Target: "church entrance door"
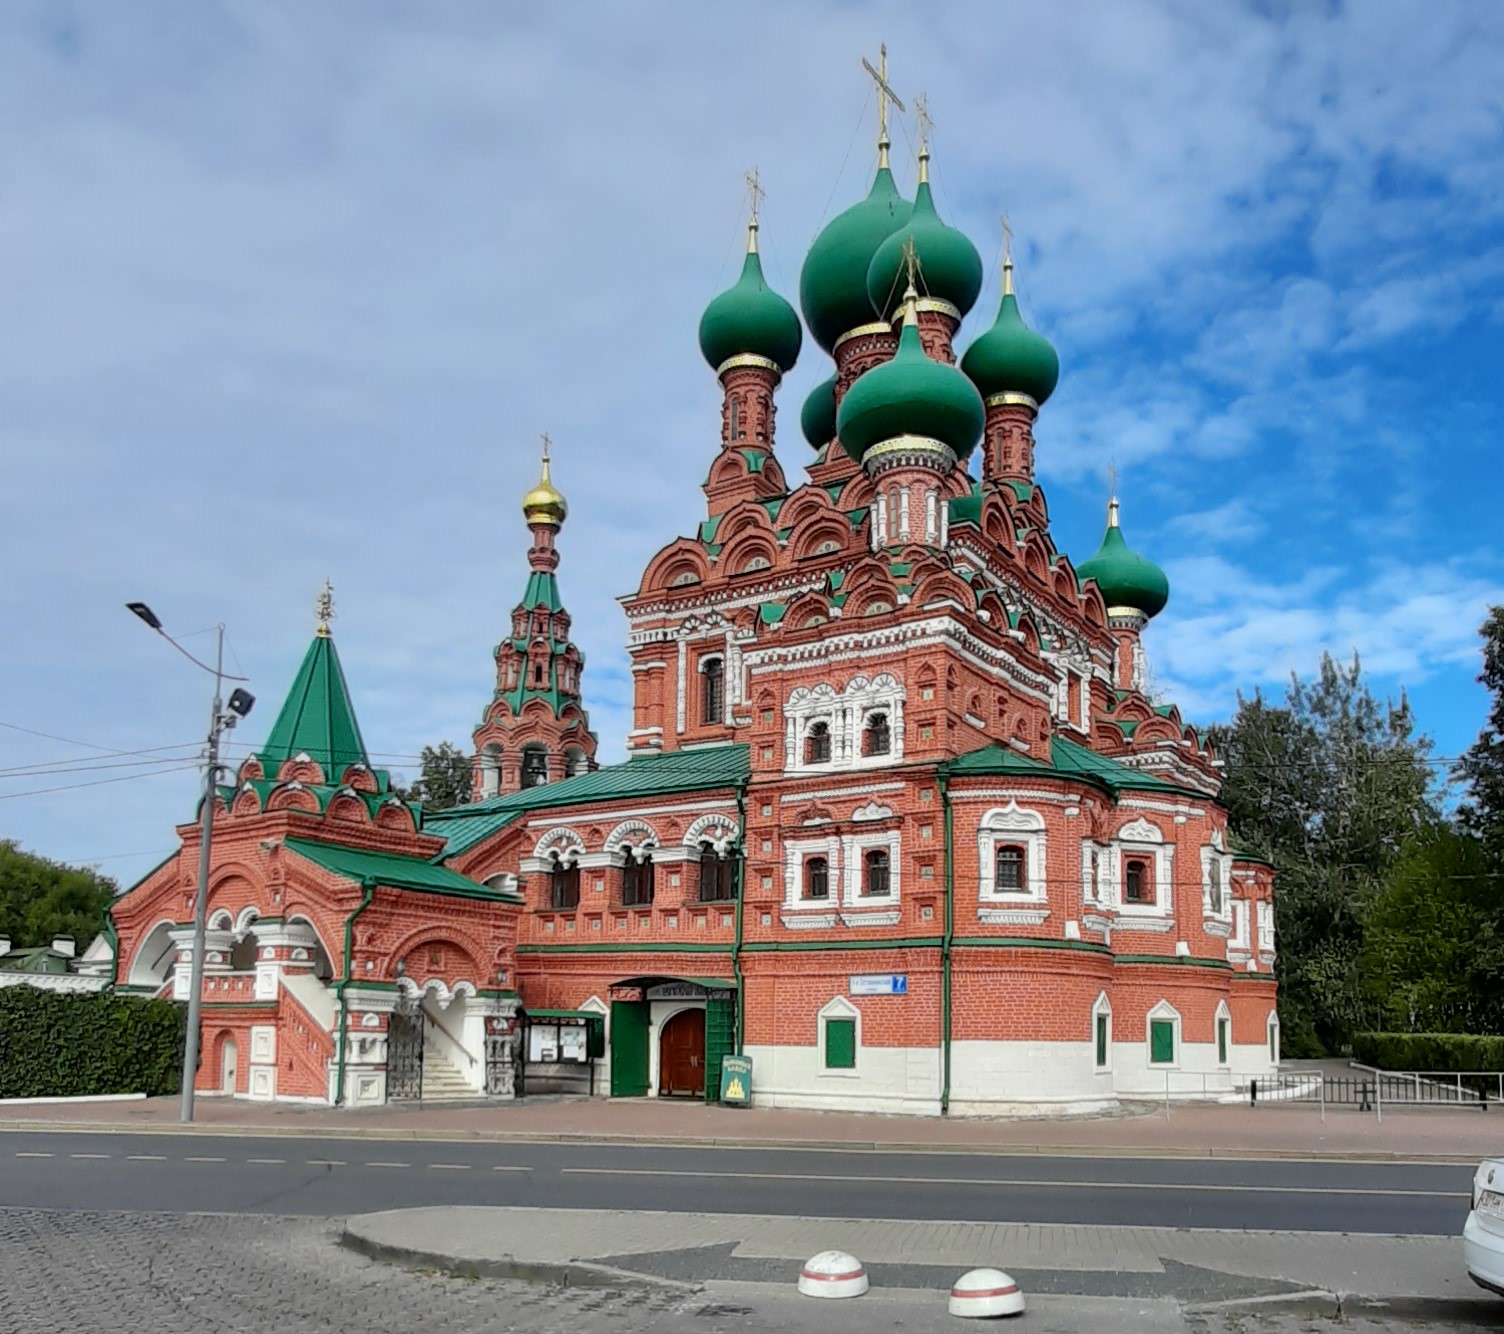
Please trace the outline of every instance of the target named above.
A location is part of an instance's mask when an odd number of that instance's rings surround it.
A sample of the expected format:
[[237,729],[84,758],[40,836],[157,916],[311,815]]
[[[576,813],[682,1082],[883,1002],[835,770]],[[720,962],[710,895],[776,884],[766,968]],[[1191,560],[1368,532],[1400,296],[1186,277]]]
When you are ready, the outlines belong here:
[[664,1024],[660,1037],[659,1092],[661,1096],[689,1095],[703,1097],[705,1076],[706,1016],[703,1009],[680,1011]]
[[225,1038],[222,1049],[221,1092],[227,1095],[234,1095],[237,1090],[238,1068],[238,1055],[236,1041],[232,1038]]

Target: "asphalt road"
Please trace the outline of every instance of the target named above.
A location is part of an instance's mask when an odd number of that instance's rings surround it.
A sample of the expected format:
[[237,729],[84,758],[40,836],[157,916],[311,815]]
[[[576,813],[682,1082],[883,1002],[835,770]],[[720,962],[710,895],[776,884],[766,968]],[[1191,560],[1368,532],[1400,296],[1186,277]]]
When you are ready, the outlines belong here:
[[241,1136],[0,1132],[0,1207],[295,1215],[329,1217],[421,1205],[467,1204],[750,1213],[836,1217],[1457,1235],[1467,1212],[1471,1168],[1427,1164],[925,1154],[819,1150],[649,1147],[573,1144],[516,1144]]

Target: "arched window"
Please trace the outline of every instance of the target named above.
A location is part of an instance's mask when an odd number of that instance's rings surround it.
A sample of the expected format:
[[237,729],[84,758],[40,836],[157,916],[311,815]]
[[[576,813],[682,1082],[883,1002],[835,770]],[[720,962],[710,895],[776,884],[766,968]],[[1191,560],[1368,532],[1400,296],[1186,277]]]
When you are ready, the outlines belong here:
[[806,736],[805,745],[805,762],[809,764],[830,762],[831,754],[831,740],[829,726],[826,722],[820,721],[812,724]]
[[995,861],[995,889],[1000,892],[1025,892],[1028,888],[1025,875],[1025,849],[1016,845],[1004,845],[996,848]]
[[526,789],[548,783],[548,771],[547,754],[543,747],[530,745],[524,748],[522,757],[521,786]]
[[813,857],[806,860],[804,868],[805,890],[805,898],[813,900],[824,900],[829,898],[829,872],[827,859],[823,857]]
[[733,442],[742,438],[740,418],[740,396],[732,396],[729,405],[729,432],[730,438]]
[[724,664],[722,659],[715,657],[704,660],[701,665],[702,680],[701,725],[717,725],[724,722]]
[[579,885],[580,873],[578,865],[566,865],[561,862],[556,862],[551,875],[551,907],[556,910],[572,910],[577,908],[579,903]]
[[634,850],[628,847],[622,878],[622,903],[627,906],[647,906],[652,904],[654,899],[654,866],[650,849]]
[[867,756],[889,755],[891,749],[891,734],[888,713],[880,712],[869,716],[864,727],[863,742],[863,754]]
[[545,670],[544,665],[541,661],[535,661],[533,668],[533,686],[543,686],[545,682],[544,677]]
[[1126,903],[1153,903],[1153,887],[1146,863],[1139,859],[1131,859],[1126,863],[1124,878],[1124,895]]
[[230,970],[236,972],[254,971],[258,954],[258,942],[254,932],[247,931],[244,936],[233,944],[230,956]]
[[890,863],[889,854],[886,849],[871,849],[866,852],[864,860],[864,871],[863,894],[870,896],[887,896],[890,892]]
[[736,896],[736,861],[733,855],[718,855],[712,844],[707,841],[700,844],[700,877],[699,898],[701,902],[732,901]]
[[1209,864],[1209,905],[1212,913],[1220,915],[1223,911],[1223,891],[1221,863],[1214,859]]

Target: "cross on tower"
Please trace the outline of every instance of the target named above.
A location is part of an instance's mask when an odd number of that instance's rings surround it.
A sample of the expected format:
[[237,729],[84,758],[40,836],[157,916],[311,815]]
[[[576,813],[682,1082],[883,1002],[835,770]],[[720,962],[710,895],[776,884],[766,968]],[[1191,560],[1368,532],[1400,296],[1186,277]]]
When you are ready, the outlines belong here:
[[540,436],[542,443],[542,462],[546,468],[550,460],[551,439],[549,433],[545,431]]
[[934,121],[928,110],[928,102],[926,93],[920,93],[916,98],[916,114],[920,137],[920,148],[922,153],[927,150],[930,132],[934,127]]
[[317,634],[321,637],[327,637],[329,633],[329,624],[335,616],[332,582],[326,577],[323,587],[317,597],[315,607],[318,624]]
[[744,175],[750,198],[750,223],[753,228],[758,227],[761,200],[765,197],[766,191],[761,187],[759,169],[755,166]]
[[887,155],[890,144],[887,127],[888,105],[890,101],[901,112],[906,111],[906,106],[887,82],[887,53],[885,44],[881,44],[879,65],[876,69],[866,58],[862,58],[863,67],[876,84],[878,92],[880,129],[879,140],[880,167],[888,166]]
[[1011,264],[1011,242],[1013,234],[1009,219],[1008,213],[1004,212],[1001,216],[1001,226],[1004,238],[1004,264]]

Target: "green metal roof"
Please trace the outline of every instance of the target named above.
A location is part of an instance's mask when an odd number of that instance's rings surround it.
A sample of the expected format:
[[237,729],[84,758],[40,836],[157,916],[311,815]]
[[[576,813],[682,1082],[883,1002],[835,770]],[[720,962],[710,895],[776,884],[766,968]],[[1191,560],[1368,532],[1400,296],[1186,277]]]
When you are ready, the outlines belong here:
[[521,605],[530,610],[540,607],[545,608],[551,612],[558,612],[563,609],[554,572],[545,570],[533,570],[530,575]]
[[1124,791],[1154,791],[1192,795],[1204,800],[1205,795],[1141,772],[1065,738],[1057,736],[1051,739],[1051,762],[1047,764],[1018,752],[1011,747],[996,743],[959,757],[948,766],[955,776],[1025,773],[1037,776],[1051,771],[1057,776],[1084,780],[1105,788],[1115,796]]
[[13,950],[0,957],[0,971],[36,975],[54,975],[69,973],[69,957],[44,946]]
[[686,791],[733,787],[750,776],[749,746],[742,743],[635,756],[625,763],[427,816],[424,831],[450,840],[440,858],[452,857],[472,847],[525,812],[541,808],[669,794]]
[[787,610],[786,604],[771,602],[760,603],[759,611],[760,619],[763,624],[770,625],[778,624],[783,618]]
[[455,872],[424,859],[358,849],[301,839],[287,838],[284,844],[289,850],[339,876],[362,884],[371,882],[392,887],[472,897],[482,897],[511,902],[521,902],[521,896],[489,889]]
[[274,777],[283,762],[305,753],[322,767],[327,780],[334,781],[353,763],[371,767],[332,637],[325,632],[315,635],[259,756],[264,770]]
[[524,1007],[525,1011],[529,1018],[536,1019],[573,1019],[603,1021],[605,1016],[593,1011],[557,1009],[533,1009]]

